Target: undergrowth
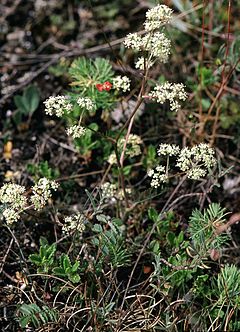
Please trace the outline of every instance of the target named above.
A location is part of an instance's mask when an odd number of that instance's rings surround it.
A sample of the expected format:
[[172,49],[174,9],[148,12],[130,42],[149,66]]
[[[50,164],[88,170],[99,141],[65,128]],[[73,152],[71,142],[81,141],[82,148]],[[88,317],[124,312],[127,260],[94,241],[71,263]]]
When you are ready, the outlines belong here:
[[[238,214],[229,215],[231,211],[220,198],[223,182],[232,170],[224,162],[218,143],[218,133],[224,137],[224,131],[231,126],[232,111],[238,122],[239,115],[234,110],[236,101],[222,94],[239,72],[239,38],[230,41],[230,22],[231,0],[227,11],[228,37],[224,45],[215,45],[210,37],[208,41],[208,56],[213,66],[207,66],[202,59],[193,68],[194,76],[169,71],[172,61],[176,61],[179,46],[178,39],[186,39],[184,43],[188,46],[187,36],[171,27],[178,24],[180,31],[186,28],[178,12],[187,13],[190,26],[196,21],[204,20],[206,13],[202,6],[199,13],[190,5],[184,10],[179,1],[175,1],[176,12],[162,3],[148,9],[141,31],[126,34],[118,56],[123,58],[116,64],[111,57],[85,56],[75,57],[72,61],[63,59],[48,72],[69,84],[60,93],[55,92],[40,103],[41,90],[34,85],[30,85],[13,98],[17,109],[12,116],[12,124],[21,134],[22,122],[26,121],[28,131],[40,106],[44,125],[42,130],[52,129],[46,134],[44,143],[20,176],[5,172],[5,180],[0,189],[1,228],[5,237],[11,239],[9,249],[4,253],[1,269],[6,279],[3,290],[11,309],[4,313],[3,326],[12,331],[22,329],[28,331],[97,331],[101,332],[154,331],[238,331],[240,327],[239,313],[240,271],[235,260],[225,253],[238,247],[230,230],[240,219]],[[57,135],[61,140],[59,146],[67,151],[60,156],[64,162],[54,163],[51,148],[48,158],[39,158],[49,139],[54,144],[58,144]],[[12,143],[8,136],[12,126],[6,120],[5,127],[4,159],[12,159]],[[185,59],[187,51],[183,48],[181,55],[183,68]],[[14,259],[18,259],[16,271],[12,272],[10,266],[14,266]],[[56,15],[51,21],[63,22]],[[172,43],[176,50],[171,60]],[[220,4],[211,4],[218,11]],[[228,110],[225,106],[230,103],[234,106]],[[11,259],[8,267],[7,260],[9,254]]]

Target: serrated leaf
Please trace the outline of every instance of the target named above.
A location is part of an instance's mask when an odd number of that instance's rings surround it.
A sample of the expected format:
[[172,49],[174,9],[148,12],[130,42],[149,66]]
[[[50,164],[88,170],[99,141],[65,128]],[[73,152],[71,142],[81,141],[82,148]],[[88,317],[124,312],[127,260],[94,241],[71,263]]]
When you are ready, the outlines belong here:
[[79,264],[80,264],[77,260],[73,265],[71,269],[72,272],[76,272],[78,270],[79,266]]
[[49,245],[49,244],[46,238],[42,236],[40,238],[40,246],[45,247],[43,246]]
[[61,267],[54,267],[52,270],[54,274],[62,276],[66,276],[65,270]]
[[101,233],[103,232],[102,226],[100,224],[96,224],[92,226],[94,227],[92,228],[94,232]]
[[64,254],[63,253],[63,257],[62,264],[65,271],[70,268],[71,268],[71,262],[68,256]]
[[19,323],[20,323],[20,327],[23,328],[27,328],[25,327],[29,324],[30,318],[28,317],[21,317]]
[[76,283],[80,281],[80,276],[77,274],[72,274],[68,276],[69,280],[74,283]]
[[29,258],[31,262],[37,265],[40,265],[42,263],[42,259],[38,256],[40,255],[35,254],[31,254],[30,256],[29,254]]

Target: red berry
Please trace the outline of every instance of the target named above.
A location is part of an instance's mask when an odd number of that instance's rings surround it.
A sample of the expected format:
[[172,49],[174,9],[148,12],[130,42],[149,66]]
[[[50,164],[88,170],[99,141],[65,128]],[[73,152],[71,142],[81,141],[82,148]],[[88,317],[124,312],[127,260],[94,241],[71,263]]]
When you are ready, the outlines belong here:
[[108,81],[107,81],[103,83],[103,88],[106,92],[107,91],[111,90],[112,86],[112,84]]
[[104,84],[96,84],[96,87],[98,91],[102,92],[104,90],[103,85]]

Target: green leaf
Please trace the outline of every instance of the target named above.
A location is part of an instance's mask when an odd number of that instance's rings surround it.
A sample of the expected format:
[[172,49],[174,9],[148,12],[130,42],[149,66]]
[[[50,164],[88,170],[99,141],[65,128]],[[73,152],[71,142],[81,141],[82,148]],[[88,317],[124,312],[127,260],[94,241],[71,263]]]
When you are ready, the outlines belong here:
[[127,165],[129,166],[125,166],[123,169],[123,172],[125,176],[127,176],[131,173],[132,167],[131,165]]
[[40,258],[38,254],[32,254],[28,256],[30,257],[29,258],[31,262],[37,265],[41,265],[42,261],[41,256]]
[[102,226],[100,224],[96,224],[92,226],[94,227],[92,228],[94,232],[98,233],[102,233],[103,231]]
[[157,212],[154,208],[150,207],[148,210],[148,213],[149,219],[156,223],[158,221],[159,217],[158,213]]
[[69,275],[68,277],[70,281],[74,283],[78,283],[80,280],[80,276],[77,274],[71,274],[73,275]]
[[23,114],[20,110],[16,110],[18,111],[14,112],[13,116],[13,120],[16,125],[19,125],[22,121]]
[[16,106],[21,113],[21,114],[25,115],[32,114],[37,108],[39,104],[40,98],[39,91],[35,86],[31,85],[24,89],[23,95],[17,95],[14,97],[14,101]]
[[65,270],[61,267],[54,267],[52,270],[53,273],[60,276],[66,276]]
[[30,318],[31,317],[24,317],[20,318],[20,322],[19,320],[20,326],[22,328],[27,328],[25,327],[29,324]]
[[172,232],[168,232],[167,235],[167,239],[168,243],[172,246],[174,246],[175,242],[175,234]]
[[74,272],[76,272],[78,270],[79,266],[79,264],[80,264],[77,260],[72,267],[71,271]]
[[14,102],[19,111],[23,114],[27,114],[28,112],[28,108],[24,101],[24,98],[22,96],[18,95],[16,96],[14,96]]
[[71,262],[69,258],[66,254],[62,254],[62,265],[65,271],[69,268],[71,267]]
[[40,246],[43,246],[41,247],[48,245],[49,245],[47,239],[45,237],[41,236],[40,239]]
[[33,113],[38,107],[40,99],[39,90],[33,85],[29,85],[24,91],[23,96],[27,106],[28,106],[28,109],[29,113]]

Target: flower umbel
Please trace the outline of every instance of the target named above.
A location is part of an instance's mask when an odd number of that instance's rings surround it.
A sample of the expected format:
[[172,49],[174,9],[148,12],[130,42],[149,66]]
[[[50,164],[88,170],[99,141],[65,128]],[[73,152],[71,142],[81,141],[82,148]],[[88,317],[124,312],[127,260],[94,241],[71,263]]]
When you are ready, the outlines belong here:
[[169,23],[172,17],[173,10],[168,7],[169,6],[163,5],[158,5],[148,10],[146,14],[146,20],[144,24],[145,30],[147,31],[151,31],[157,29],[158,29],[163,25]]
[[3,185],[0,190],[0,202],[4,204],[10,204],[12,209],[13,209],[23,210],[27,203],[27,199],[24,195],[26,191],[25,187],[22,186],[17,184],[12,183],[8,183]]
[[51,190],[57,190],[57,189],[59,185],[56,181],[47,179],[48,178],[41,178],[38,182],[38,183],[33,186],[32,189],[33,194],[30,199],[33,205],[35,210],[39,210],[43,208],[46,204],[48,200],[52,195]]
[[118,76],[114,78],[113,79],[113,88],[119,91],[119,90],[123,90],[121,91],[125,92],[127,91],[130,90],[130,82],[131,82],[129,78],[126,76]]
[[81,108],[91,112],[96,110],[96,105],[90,98],[86,97],[81,97],[77,99],[77,103],[80,107]]
[[177,160],[176,166],[180,168],[180,170],[186,172],[188,178],[192,179],[197,180],[205,176],[211,168],[215,166],[217,162],[214,149],[208,145],[204,143],[200,143],[200,144],[195,146],[191,148],[185,147],[187,148],[182,149]]
[[[137,156],[141,154],[141,150],[140,145],[142,144],[142,140],[141,139],[138,135],[132,134],[130,134],[128,138],[128,140],[125,152],[125,156],[129,156],[131,158]],[[115,152],[109,156],[108,161],[111,164],[116,164],[117,162],[116,156]],[[121,138],[118,142],[118,147],[120,153],[123,149],[125,142],[125,138]]]
[[78,125],[74,125],[70,127],[66,130],[68,136],[70,136],[74,139],[79,138],[85,134],[87,129],[82,126]]
[[150,169],[148,172],[148,176],[152,178],[151,183],[151,187],[158,188],[161,184],[162,183],[166,182],[168,178],[165,167],[161,165],[159,165],[154,169]]
[[187,99],[187,94],[184,89],[186,87],[181,83],[171,83],[167,82],[161,85],[157,85],[152,92],[149,93],[149,97],[156,101],[158,103],[163,104],[168,100],[170,104],[170,109],[173,111],[178,111],[181,107],[178,101],[178,100],[182,100],[183,101]]
[[6,208],[3,212],[3,216],[5,219],[7,224],[9,225],[13,224],[13,223],[18,221],[20,218],[20,213],[15,210],[11,208]]
[[161,143],[157,152],[159,156],[163,155],[164,156],[174,156],[179,154],[180,150],[180,149],[177,145],[173,144],[169,144],[163,143],[162,145]]
[[62,229],[65,234],[69,234],[73,231],[77,231],[81,233],[85,230],[85,224],[86,218],[82,213],[78,213],[76,214],[71,216],[65,217],[64,222]]
[[149,52],[151,56],[157,58],[160,62],[165,63],[166,63],[169,57],[170,53],[171,42],[170,41],[163,33],[158,32],[154,32],[152,35],[147,34],[147,35],[143,37],[143,49],[149,51]]
[[45,110],[46,114],[51,115],[49,116],[55,115],[58,117],[62,117],[66,111],[66,113],[69,113],[71,111],[72,107],[72,106],[67,97],[58,95],[60,96],[50,96],[47,100],[43,102],[45,106]]
[[202,143],[191,148],[186,147],[180,150],[180,148],[176,145],[164,144],[160,144],[158,151],[158,156],[167,156],[168,159],[166,167],[159,165],[154,169],[148,170],[148,176],[152,178],[151,182],[151,186],[156,188],[160,186],[161,183],[166,182],[169,176],[169,157],[175,157],[177,158],[176,162],[174,166],[179,168],[182,172],[186,174],[187,178],[194,180],[199,180],[207,175],[216,164],[217,161],[215,157],[215,150],[205,143]]
[[131,33],[126,36],[124,41],[123,43],[126,48],[131,48],[136,51],[140,51],[142,47],[142,38],[136,33]]

